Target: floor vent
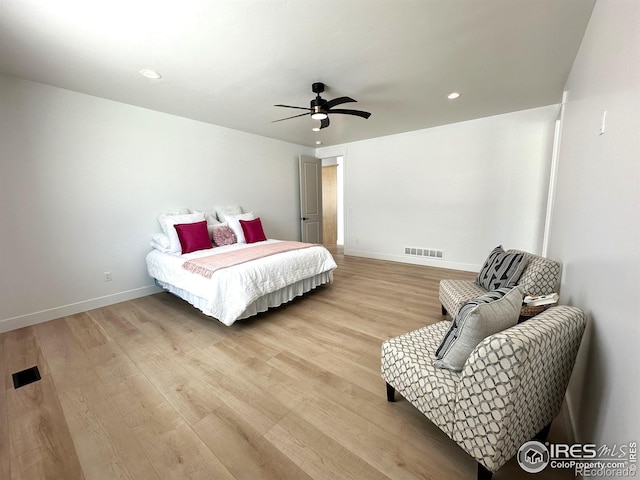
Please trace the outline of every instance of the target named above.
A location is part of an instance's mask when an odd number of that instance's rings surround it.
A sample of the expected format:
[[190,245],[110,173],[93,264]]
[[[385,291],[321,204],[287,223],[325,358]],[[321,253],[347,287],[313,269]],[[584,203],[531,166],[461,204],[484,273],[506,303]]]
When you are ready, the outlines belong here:
[[439,249],[428,248],[410,247],[404,247],[404,253],[405,255],[438,259],[444,259],[444,251]]
[[12,374],[14,386],[15,389],[25,386],[41,379],[41,376],[37,366],[35,366]]

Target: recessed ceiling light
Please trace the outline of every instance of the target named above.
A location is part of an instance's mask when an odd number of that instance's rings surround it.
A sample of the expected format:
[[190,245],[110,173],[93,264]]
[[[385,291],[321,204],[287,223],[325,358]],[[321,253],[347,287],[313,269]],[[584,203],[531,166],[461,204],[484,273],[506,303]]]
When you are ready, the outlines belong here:
[[316,145],[320,145],[323,143],[319,140],[315,142]]
[[314,132],[318,132],[320,131],[320,127],[313,127],[312,130]]
[[462,95],[458,92],[453,92],[447,95],[448,100],[449,99],[456,99],[460,97]]
[[162,78],[160,74],[154,70],[150,69],[142,69],[138,72],[146,78],[157,80]]

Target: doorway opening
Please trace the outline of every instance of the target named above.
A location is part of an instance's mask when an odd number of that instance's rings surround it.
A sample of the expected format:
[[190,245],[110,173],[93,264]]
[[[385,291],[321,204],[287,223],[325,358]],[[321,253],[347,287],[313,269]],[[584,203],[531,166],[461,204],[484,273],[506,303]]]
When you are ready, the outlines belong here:
[[330,246],[335,245],[344,247],[344,191],[343,187],[344,177],[343,170],[344,156],[337,156],[322,159],[322,201],[323,231],[323,244]]

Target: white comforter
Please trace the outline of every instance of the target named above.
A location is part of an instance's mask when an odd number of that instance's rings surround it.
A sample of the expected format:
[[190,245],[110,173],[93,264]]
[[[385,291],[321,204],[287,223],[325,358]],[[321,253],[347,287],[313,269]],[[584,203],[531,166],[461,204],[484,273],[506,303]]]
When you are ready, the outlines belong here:
[[226,325],[231,325],[251,303],[260,297],[312,276],[335,269],[336,264],[330,253],[322,246],[315,246],[281,253],[216,271],[210,279],[190,272],[182,267],[185,261],[190,259],[219,254],[228,251],[266,243],[279,242],[272,239],[254,244],[237,244],[189,253],[184,255],[164,253],[157,250],[151,251],[146,257],[149,276],[161,282],[175,286],[207,301],[206,313],[213,316]]

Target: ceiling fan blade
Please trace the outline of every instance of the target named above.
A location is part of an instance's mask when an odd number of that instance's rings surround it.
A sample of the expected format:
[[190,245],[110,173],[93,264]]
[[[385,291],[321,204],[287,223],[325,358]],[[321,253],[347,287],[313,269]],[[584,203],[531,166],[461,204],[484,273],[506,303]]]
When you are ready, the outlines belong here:
[[349,97],[341,97],[328,101],[322,105],[325,110],[326,110],[330,109],[335,106],[346,103],[355,102],[357,101]]
[[272,123],[279,122],[285,120],[291,119],[299,117],[311,115],[308,113],[304,113],[302,114],[296,115],[280,119],[272,121]]
[[371,116],[371,113],[363,111],[346,109],[333,109],[328,112],[328,113],[333,114],[333,113],[344,114],[352,115],[361,117],[367,119]]
[[289,108],[300,109],[310,111],[313,109],[306,107],[291,106],[289,105],[278,104],[273,106],[278,107],[282,107]]
[[322,129],[327,127],[330,125],[330,121],[328,117],[324,119],[322,119],[320,125],[320,129]]

